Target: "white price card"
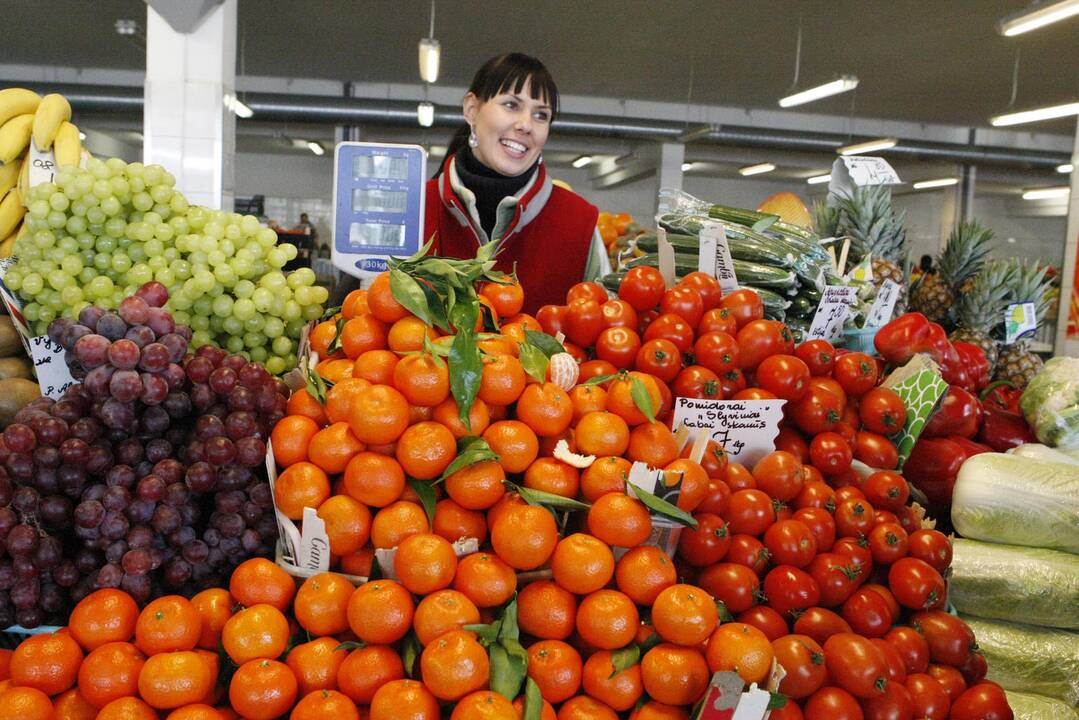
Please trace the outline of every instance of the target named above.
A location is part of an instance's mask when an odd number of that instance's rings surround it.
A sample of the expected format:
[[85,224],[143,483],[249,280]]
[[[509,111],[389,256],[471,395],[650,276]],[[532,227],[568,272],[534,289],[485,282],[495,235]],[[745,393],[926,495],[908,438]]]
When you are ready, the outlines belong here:
[[784,400],[712,400],[678,397],[674,401],[674,413],[673,424],[676,428],[683,422],[693,435],[703,431],[709,433],[709,438],[722,446],[732,461],[751,467],[758,459],[775,450],[775,438],[778,434]]
[[1037,328],[1037,320],[1035,304],[1031,302],[1008,304],[1005,313],[1005,345],[1014,344],[1019,339],[1033,335]]
[[724,296],[737,291],[739,287],[729,246],[723,225],[717,223],[706,223],[699,232],[700,248],[698,270],[713,276],[718,279]]
[[674,248],[668,240],[666,231],[663,227],[659,227],[657,231],[657,244],[658,268],[665,281],[666,287],[671,288],[677,283]]
[[823,339],[833,343],[841,337],[844,324],[849,315],[851,307],[857,302],[857,288],[848,286],[837,286],[827,285],[823,293],[806,339]]
[[60,399],[66,389],[76,383],[65,361],[65,351],[60,345],[47,336],[38,336],[30,339],[30,352],[42,394],[47,397],[56,400]]
[[41,183],[48,182],[52,182],[56,167],[55,153],[51,150],[44,151],[38,150],[35,143],[31,142],[29,146],[29,155],[30,165],[28,173],[29,187],[33,187]]
[[877,293],[866,319],[865,327],[870,328],[882,327],[892,320],[893,311],[900,293],[901,287],[892,280],[884,280]]
[[880,157],[864,156],[844,156],[834,161],[829,184],[829,195],[842,193],[847,195],[855,186],[883,185],[898,184],[902,182],[896,172],[887,161]]

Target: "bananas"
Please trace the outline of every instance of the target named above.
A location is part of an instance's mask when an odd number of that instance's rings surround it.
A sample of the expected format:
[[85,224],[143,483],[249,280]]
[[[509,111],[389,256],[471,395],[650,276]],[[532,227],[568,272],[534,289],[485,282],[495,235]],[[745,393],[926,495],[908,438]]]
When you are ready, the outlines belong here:
[[0,237],[6,238],[16,230],[26,210],[21,201],[21,197],[16,189],[8,191],[2,200],[0,200]]
[[4,125],[7,121],[17,116],[25,114],[34,114],[42,98],[35,92],[22,88],[9,88],[0,91],[0,126]]
[[82,147],[78,128],[66,120],[60,124],[56,133],[53,148],[57,167],[68,165],[79,165],[81,159]]
[[15,186],[18,180],[21,170],[20,166],[13,163],[6,165],[0,165],[0,198],[2,198],[11,188]]
[[0,129],[0,162],[7,164],[11,163],[22,154],[29,142],[35,115],[27,113],[19,115],[7,121]]
[[39,151],[48,151],[52,146],[57,133],[62,123],[69,121],[71,117],[71,106],[65,97],[55,93],[44,96],[39,104],[34,114],[32,133],[33,140]]

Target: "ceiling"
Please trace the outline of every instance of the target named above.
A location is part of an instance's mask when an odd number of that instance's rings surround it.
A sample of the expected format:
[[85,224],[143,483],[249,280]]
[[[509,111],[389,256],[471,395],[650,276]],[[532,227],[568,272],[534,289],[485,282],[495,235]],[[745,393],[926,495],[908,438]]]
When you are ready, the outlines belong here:
[[[659,4],[651,0],[550,0],[540,3],[517,0],[440,1],[436,3],[435,35],[443,47],[440,84],[464,86],[484,60],[501,51],[518,50],[538,56],[547,64],[564,94],[777,109],[776,100],[792,88],[799,16],[804,29],[799,88],[810,87],[841,73],[856,73],[861,83],[857,91],[798,108],[820,113],[981,126],[1009,106],[1016,49],[1021,53],[1016,107],[1025,109],[1079,98],[1079,17],[1013,39],[996,34],[996,19],[1025,7],[1029,0],[911,0],[875,1],[687,0]],[[343,81],[419,83],[416,41],[428,33],[430,3],[426,0],[239,0],[240,48],[237,71],[244,75],[337,79]],[[145,25],[145,4],[139,0],[26,0],[5,3],[6,59],[15,63],[138,70],[144,66],[144,51],[137,42],[115,34],[113,24],[117,18],[135,18]],[[1033,131],[1072,134],[1074,118],[1028,126]],[[43,17],[51,18],[47,32],[34,32]]]

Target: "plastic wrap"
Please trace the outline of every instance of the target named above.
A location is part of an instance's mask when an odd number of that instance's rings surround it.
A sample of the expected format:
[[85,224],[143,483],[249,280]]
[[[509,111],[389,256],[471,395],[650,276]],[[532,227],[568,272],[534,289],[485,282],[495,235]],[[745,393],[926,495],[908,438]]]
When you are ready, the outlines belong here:
[[999,453],[983,453],[968,458],[959,471],[954,488],[951,514],[953,524],[958,533],[967,538],[1028,547],[1040,547],[1079,553],[1079,465],[1046,462]]
[[1006,691],[1006,695],[1013,712],[1014,720],[1079,720],[1079,712],[1061,700],[1034,694],[1011,691]]
[[1073,630],[1079,629],[1079,555],[1052,550],[985,543],[966,539],[954,539],[949,590],[949,600],[961,612],[984,617]]
[[963,616],[975,635],[976,640],[988,663],[988,679],[996,682],[1006,689],[1034,693],[1066,701],[1074,706],[1079,705],[1079,634],[1069,631]]
[[1007,453],[1018,456],[1048,462],[1052,462],[1079,465],[1079,459],[1072,454],[1076,452],[1075,450],[1065,451],[1054,449],[1042,444],[1036,443],[1027,443],[1018,446],[1007,451]]
[[1049,360],[1025,389],[1020,400],[1020,408],[1038,440],[1052,447],[1079,448],[1079,358],[1057,357]]

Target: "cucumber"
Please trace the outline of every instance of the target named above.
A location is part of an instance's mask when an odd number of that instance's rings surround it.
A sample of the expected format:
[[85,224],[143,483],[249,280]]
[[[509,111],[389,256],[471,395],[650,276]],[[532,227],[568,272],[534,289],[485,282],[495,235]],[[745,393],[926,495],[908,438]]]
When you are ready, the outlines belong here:
[[[757,263],[735,259],[732,264],[740,284],[771,288],[792,289],[798,285],[795,274],[791,271]],[[692,254],[675,252],[675,273],[680,277],[698,270],[698,257]],[[626,263],[627,268],[643,265],[658,267],[658,254],[652,253],[633,259]]]
[[[731,229],[727,235],[728,247],[733,259],[786,268],[794,267],[794,256],[780,243],[755,233],[744,232],[740,229]],[[698,236],[668,233],[667,237],[677,253],[686,253],[695,255],[699,254],[699,241]],[[640,235],[636,240],[638,248],[647,253],[654,253],[658,251],[658,239],[655,234]]]
[[766,312],[777,313],[785,313],[791,303],[779,294],[768,288],[746,285],[745,288],[756,292],[761,299]]

